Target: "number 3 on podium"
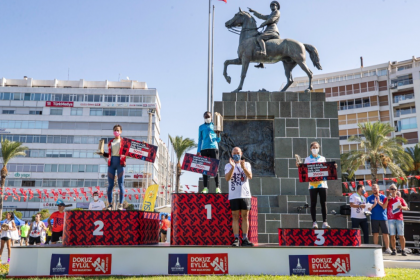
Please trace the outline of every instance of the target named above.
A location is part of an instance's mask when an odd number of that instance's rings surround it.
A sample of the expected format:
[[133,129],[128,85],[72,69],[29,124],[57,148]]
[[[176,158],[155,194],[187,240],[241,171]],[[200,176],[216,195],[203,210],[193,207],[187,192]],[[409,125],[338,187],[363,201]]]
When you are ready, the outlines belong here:
[[323,235],[324,234],[324,230],[314,230],[314,232],[316,235],[317,239],[314,243],[317,245],[324,245],[325,241],[325,239]]
[[212,215],[211,211],[212,209],[212,205],[210,204],[206,204],[205,207],[207,214],[207,219],[212,219]]

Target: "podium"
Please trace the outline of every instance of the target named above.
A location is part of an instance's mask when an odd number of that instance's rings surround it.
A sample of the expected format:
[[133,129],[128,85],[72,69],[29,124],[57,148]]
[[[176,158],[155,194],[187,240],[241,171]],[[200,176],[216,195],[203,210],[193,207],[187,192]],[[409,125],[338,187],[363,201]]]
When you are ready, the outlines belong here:
[[158,244],[159,226],[159,212],[129,211],[69,211],[65,213],[65,223],[63,233],[63,246],[88,245],[131,245],[154,244]]
[[360,229],[294,229],[278,228],[279,240],[279,246],[350,246],[354,247],[361,246],[361,234]]
[[[182,194],[172,194],[171,222],[172,220],[171,237],[171,245],[231,245],[234,239],[232,228],[232,215],[228,198],[228,194]],[[251,197],[251,210],[249,216],[249,224],[248,239],[256,245],[258,242],[258,220],[257,197]],[[242,233],[240,226],[240,235]]]

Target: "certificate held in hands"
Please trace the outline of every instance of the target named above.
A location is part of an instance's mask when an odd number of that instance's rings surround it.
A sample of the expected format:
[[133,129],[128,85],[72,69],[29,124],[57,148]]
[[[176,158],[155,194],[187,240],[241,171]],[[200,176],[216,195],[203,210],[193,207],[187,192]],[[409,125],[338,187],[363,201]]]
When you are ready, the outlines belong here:
[[186,153],[184,157],[183,163],[182,166],[182,170],[185,170],[210,176],[216,176],[218,169],[219,164],[219,160],[212,158],[202,156],[198,156],[193,154]]
[[320,181],[337,180],[337,171],[335,166],[335,162],[316,162],[318,163],[299,164],[298,170],[299,172],[299,182],[313,182]]

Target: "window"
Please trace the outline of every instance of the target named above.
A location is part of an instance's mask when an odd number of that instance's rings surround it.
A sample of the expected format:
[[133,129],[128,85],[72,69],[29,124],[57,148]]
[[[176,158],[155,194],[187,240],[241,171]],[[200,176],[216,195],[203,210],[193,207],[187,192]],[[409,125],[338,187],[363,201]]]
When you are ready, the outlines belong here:
[[63,109],[61,108],[57,109],[57,108],[53,109],[50,109],[50,115],[62,115],[63,111]]
[[129,102],[129,96],[127,95],[119,95],[118,97],[118,101],[116,102]]
[[90,115],[93,116],[102,116],[103,114],[103,109],[91,108],[90,111]]
[[130,102],[133,103],[141,103],[142,101],[142,96],[130,96]]
[[103,109],[103,115],[106,116],[116,116],[116,109]]
[[71,115],[74,116],[82,116],[83,114],[83,108],[71,108]]
[[2,110],[2,114],[14,114],[15,112],[15,110]]
[[42,115],[42,110],[30,110],[29,113],[31,115]]
[[414,129],[417,128],[417,122],[415,117],[411,118],[403,119],[400,121],[398,121],[398,131],[410,129]]
[[104,102],[115,102],[116,100],[116,96],[114,95],[105,95],[104,98]]
[[387,74],[387,69],[382,69],[378,70],[378,76],[386,76]]
[[92,102],[102,102],[102,95],[86,95],[85,97],[85,101]]

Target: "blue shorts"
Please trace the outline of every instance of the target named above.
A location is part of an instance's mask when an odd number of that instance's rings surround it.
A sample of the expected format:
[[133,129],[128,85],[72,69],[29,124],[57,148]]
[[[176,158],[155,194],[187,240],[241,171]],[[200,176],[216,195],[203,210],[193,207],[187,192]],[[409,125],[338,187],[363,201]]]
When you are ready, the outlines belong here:
[[392,235],[404,236],[404,222],[401,220],[388,220],[389,232],[389,233],[392,237]]

